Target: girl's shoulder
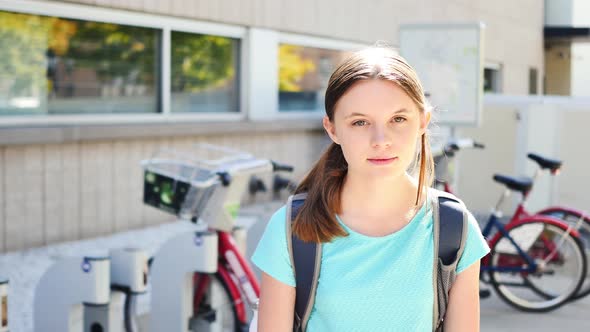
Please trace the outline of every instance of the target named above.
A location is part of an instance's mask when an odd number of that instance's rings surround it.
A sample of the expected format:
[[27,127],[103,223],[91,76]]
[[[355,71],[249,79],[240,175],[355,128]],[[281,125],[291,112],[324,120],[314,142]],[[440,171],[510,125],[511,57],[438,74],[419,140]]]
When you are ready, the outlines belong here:
[[277,209],[274,212],[271,216],[268,222],[268,227],[272,227],[271,226],[275,228],[282,227],[284,228],[286,222],[287,206],[286,204],[281,206]]
[[453,194],[445,191],[440,190],[433,188],[428,188],[428,196],[430,201],[432,202],[439,197],[444,197],[455,200],[459,202],[465,207],[465,205],[463,201],[459,198]]

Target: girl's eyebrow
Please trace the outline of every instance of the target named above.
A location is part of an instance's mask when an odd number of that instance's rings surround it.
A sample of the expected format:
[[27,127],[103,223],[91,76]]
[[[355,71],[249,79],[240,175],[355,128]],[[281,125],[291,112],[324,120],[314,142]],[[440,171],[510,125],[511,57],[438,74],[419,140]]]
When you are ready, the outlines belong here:
[[[357,112],[354,112],[345,117],[345,119],[346,119],[357,116],[368,116],[365,114]],[[405,108],[403,108],[396,111],[391,115],[394,115],[404,113],[408,113],[409,111]]]

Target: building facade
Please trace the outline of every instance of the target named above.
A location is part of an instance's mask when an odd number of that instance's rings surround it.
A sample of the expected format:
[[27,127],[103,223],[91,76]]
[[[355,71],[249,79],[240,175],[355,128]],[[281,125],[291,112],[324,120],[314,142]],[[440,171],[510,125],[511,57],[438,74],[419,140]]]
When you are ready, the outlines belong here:
[[52,1],[0,0],[0,49],[4,59],[0,69],[0,238],[0,253],[65,241],[93,237],[170,221],[171,217],[142,205],[142,171],[139,163],[161,147],[186,148],[199,141],[227,145],[296,166],[296,180],[303,175],[328,142],[322,130],[323,94],[331,70],[347,52],[380,41],[399,47],[398,32],[401,23],[485,23],[485,89],[489,92],[508,94],[540,93],[545,72],[543,47],[544,5],[537,0],[509,1],[458,0],[452,1],[353,0],[291,1],[265,0],[200,0]]

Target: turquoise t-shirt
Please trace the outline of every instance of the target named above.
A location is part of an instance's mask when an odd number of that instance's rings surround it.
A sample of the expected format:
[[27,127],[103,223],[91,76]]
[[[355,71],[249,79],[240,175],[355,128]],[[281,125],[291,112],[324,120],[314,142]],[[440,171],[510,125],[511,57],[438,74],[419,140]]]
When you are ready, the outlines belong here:
[[[433,256],[433,222],[431,205],[427,203],[423,205],[410,222],[399,231],[382,237],[370,237],[353,231],[336,218],[350,235],[337,238],[331,242],[322,244],[322,260],[315,301],[308,323],[308,332],[349,331],[361,332],[388,331],[432,331],[433,309],[434,298],[432,280]],[[252,257],[253,263],[267,274],[288,285],[295,287],[295,281],[287,247],[286,232],[286,207],[282,207],[272,216],[260,241]],[[474,217],[469,213],[468,233],[465,248],[457,267],[457,273],[461,272],[488,253],[489,248]]]

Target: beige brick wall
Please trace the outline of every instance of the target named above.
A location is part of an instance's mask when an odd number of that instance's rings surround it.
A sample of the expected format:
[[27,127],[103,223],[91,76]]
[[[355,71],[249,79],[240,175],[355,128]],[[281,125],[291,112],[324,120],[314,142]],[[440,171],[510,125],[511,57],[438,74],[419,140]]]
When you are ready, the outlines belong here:
[[0,252],[14,251],[53,243],[94,237],[174,220],[174,217],[142,204],[143,177],[140,161],[149,157],[160,147],[170,147],[180,149],[189,147],[196,142],[205,142],[224,145],[248,151],[260,157],[269,158],[294,165],[297,169],[292,178],[299,179],[318,156],[327,142],[323,133],[302,131],[269,134],[261,133],[238,136],[201,136],[157,139],[138,139],[118,141],[83,142],[62,144],[0,146],[0,202]]
[[508,0],[489,1],[481,0],[416,0],[412,1],[402,0],[303,0],[299,1],[283,0],[174,0],[167,1],[147,0],[94,0],[74,0],[69,2],[96,6],[233,24],[274,29],[281,31],[314,35],[368,43],[383,40],[398,45],[398,25],[406,23],[456,23],[482,21],[486,23],[485,42],[485,60],[504,64],[502,93],[513,94],[528,94],[528,69],[532,67],[537,68],[539,80],[544,76],[543,51],[544,2],[535,0],[512,1]]

